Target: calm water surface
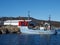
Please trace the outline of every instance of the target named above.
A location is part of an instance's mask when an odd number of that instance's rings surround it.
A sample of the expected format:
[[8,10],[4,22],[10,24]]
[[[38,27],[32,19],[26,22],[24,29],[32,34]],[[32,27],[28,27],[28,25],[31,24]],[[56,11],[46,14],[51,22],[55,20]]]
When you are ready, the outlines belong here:
[[40,34],[36,35],[38,34],[34,35],[30,34],[32,35],[24,34],[1,34],[0,37],[0,45],[60,45],[60,35],[38,35]]

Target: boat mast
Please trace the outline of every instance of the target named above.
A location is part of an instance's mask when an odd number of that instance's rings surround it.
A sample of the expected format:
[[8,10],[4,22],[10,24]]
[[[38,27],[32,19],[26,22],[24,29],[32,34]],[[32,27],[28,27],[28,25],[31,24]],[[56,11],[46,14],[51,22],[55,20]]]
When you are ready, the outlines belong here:
[[28,21],[30,18],[30,11],[28,11]]
[[51,15],[49,15],[49,19],[50,29],[51,31]]

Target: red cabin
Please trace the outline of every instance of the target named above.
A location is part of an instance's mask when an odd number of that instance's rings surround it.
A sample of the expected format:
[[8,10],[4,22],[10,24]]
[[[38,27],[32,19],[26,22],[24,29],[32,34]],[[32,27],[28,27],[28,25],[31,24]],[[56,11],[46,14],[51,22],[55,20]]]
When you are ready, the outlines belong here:
[[28,26],[28,21],[19,21],[18,25],[21,26]]

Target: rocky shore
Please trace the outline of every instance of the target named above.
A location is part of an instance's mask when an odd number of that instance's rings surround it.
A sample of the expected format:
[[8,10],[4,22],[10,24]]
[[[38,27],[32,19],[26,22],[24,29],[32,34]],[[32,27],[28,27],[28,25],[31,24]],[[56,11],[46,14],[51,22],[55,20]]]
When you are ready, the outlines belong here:
[[10,26],[1,26],[0,29],[0,34],[4,34],[13,33],[21,33],[19,28],[16,26],[8,25]]

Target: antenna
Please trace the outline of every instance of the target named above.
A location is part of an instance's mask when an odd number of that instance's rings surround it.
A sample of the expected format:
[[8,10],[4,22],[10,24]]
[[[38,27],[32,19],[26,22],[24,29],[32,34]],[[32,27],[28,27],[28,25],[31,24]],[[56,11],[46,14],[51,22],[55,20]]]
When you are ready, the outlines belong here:
[[30,18],[30,11],[28,11],[28,21]]

